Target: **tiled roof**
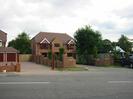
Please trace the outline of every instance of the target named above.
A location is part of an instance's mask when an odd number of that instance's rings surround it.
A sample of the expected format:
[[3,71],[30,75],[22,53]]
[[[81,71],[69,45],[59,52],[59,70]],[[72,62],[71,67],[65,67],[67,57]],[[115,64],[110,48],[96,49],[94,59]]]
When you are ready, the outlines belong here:
[[1,41],[6,42],[7,40],[7,33],[6,33],[1,30],[0,31],[0,40],[3,40]]
[[8,52],[11,53],[9,52],[14,53],[19,53],[19,51],[11,47],[0,47],[0,52]]
[[72,37],[65,33],[60,33],[46,32],[41,32],[37,34],[32,40],[34,39],[36,43],[40,43],[45,37],[49,42],[52,42],[53,39],[57,37],[58,38],[65,44],[66,43],[70,40],[73,39]]

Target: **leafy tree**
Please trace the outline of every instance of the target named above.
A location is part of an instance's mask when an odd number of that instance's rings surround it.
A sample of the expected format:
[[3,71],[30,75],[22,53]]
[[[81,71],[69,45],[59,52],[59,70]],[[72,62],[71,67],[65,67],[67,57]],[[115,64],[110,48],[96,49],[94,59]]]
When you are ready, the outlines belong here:
[[95,46],[93,50],[94,57],[97,58],[98,56],[98,50],[96,46]]
[[19,50],[21,54],[30,54],[31,52],[31,42],[29,36],[29,35],[24,32],[22,32],[22,33],[18,35],[15,39],[9,42],[8,45],[9,47],[13,47],[18,50]]
[[120,39],[118,41],[118,45],[126,52],[130,53],[132,50],[132,44],[133,43],[129,42],[127,37],[123,35],[121,35]]
[[112,44],[113,50],[117,45],[118,47],[118,42],[112,42]]
[[75,37],[76,47],[78,48],[76,48],[78,56],[78,57],[81,56],[85,59],[83,60],[86,60],[87,64],[89,64],[89,55],[93,55],[95,58],[97,55],[99,45],[100,47],[101,39],[102,41],[101,35],[99,31],[94,31],[90,26],[86,26],[84,27],[83,27],[79,29],[75,32],[74,39]]
[[108,53],[113,50],[113,46],[111,41],[107,39],[103,40],[101,44],[102,44],[101,49],[100,48],[101,53]]

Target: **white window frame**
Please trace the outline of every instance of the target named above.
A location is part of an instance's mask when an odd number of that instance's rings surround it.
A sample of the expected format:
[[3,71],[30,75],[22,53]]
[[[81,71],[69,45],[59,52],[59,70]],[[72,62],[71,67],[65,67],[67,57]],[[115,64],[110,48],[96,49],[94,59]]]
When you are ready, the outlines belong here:
[[75,42],[72,38],[68,43],[69,45],[72,41],[75,45]]

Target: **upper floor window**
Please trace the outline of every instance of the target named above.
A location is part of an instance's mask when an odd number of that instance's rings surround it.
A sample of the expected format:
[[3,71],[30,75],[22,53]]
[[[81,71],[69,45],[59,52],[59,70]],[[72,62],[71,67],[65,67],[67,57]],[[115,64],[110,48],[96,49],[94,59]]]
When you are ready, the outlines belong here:
[[59,43],[55,43],[54,46],[55,47],[60,47],[60,44]]
[[43,49],[48,49],[49,45],[48,43],[42,43],[41,45],[40,43],[40,48]]
[[68,47],[68,49],[74,49],[75,45],[73,44],[69,44]]
[[0,40],[0,47],[2,47],[2,40]]

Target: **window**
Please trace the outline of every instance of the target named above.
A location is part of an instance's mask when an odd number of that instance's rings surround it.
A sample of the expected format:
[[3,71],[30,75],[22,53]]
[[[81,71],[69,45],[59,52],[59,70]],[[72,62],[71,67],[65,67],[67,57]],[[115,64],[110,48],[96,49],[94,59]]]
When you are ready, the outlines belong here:
[[68,51],[70,49],[74,49],[75,44],[74,46],[74,44],[69,44],[68,47]]
[[67,53],[67,57],[73,57],[73,54],[71,53]]
[[55,43],[54,46],[55,47],[60,47],[60,44],[59,43]]
[[0,47],[2,47],[2,40],[0,40]]
[[42,43],[41,45],[40,43],[40,48],[43,49],[48,49],[48,46],[50,46],[46,43]]
[[47,53],[43,53],[41,54],[45,57],[47,57]]

